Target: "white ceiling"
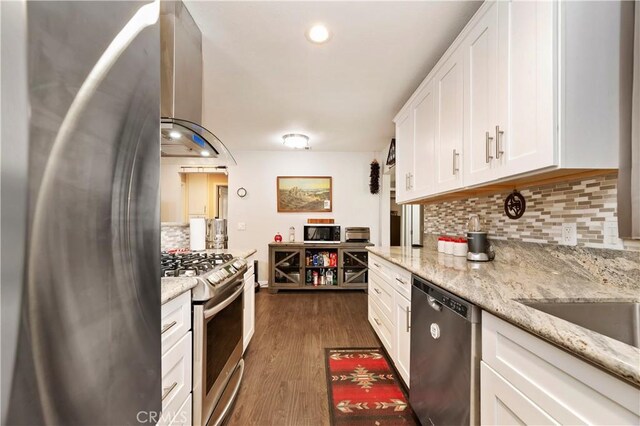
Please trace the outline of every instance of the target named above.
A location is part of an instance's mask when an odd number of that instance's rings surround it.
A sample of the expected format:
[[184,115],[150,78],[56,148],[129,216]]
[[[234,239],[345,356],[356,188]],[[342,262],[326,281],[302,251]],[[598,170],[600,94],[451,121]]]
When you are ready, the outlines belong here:
[[[396,2],[209,2],[187,1],[187,6],[203,33],[204,79],[204,125],[210,129],[232,150],[284,150],[281,138],[284,133],[299,132],[309,135],[312,149],[322,151],[377,151],[383,149],[394,134],[393,117],[434,65],[479,6],[480,2],[444,2],[440,1]],[[331,41],[322,45],[311,44],[305,37],[306,29],[318,22],[325,23],[332,33]]]

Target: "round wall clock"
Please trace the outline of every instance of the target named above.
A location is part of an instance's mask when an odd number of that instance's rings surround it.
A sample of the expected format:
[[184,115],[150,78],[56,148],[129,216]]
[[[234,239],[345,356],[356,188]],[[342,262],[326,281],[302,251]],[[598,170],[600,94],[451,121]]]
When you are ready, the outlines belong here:
[[240,187],[237,191],[237,195],[241,198],[243,198],[247,195],[247,191],[244,187]]

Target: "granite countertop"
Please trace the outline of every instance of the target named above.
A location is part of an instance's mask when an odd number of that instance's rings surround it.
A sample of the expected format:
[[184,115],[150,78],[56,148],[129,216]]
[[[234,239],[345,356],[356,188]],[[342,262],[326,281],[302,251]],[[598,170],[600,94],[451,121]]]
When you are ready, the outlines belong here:
[[593,251],[538,244],[505,244],[496,248],[496,261],[483,263],[466,262],[466,259],[439,253],[433,248],[383,247],[368,247],[369,251],[475,304],[481,308],[590,362],[635,384],[640,386],[640,349],[613,339],[524,305],[517,300],[534,299],[538,300],[551,299],[566,301],[627,301],[640,302],[640,253],[605,250],[599,250],[597,256]]
[[[161,304],[164,304],[182,294],[183,293],[192,289],[198,284],[198,280],[194,277],[161,277]],[[206,250],[206,254],[221,253],[228,253],[235,257],[247,258],[256,253],[256,249],[213,249],[211,250]]]

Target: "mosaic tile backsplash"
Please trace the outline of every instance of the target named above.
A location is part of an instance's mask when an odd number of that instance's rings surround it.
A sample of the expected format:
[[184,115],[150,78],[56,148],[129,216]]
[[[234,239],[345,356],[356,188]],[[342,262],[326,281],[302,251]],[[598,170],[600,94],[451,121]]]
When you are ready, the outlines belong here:
[[[504,212],[504,200],[510,191],[483,197],[477,197],[460,200],[424,205],[424,232],[428,235],[448,234],[453,235],[463,235],[466,231],[467,220],[470,214],[479,214],[491,238],[495,239],[553,244],[560,244],[562,233],[562,223],[577,223],[577,245],[582,247],[605,248],[603,233],[604,221],[616,221],[617,195],[617,175],[613,174],[522,189],[520,191],[526,200],[527,206],[523,216],[516,220],[509,219]],[[625,249],[638,250],[638,244],[634,242],[625,242]]]
[[167,223],[161,223],[161,250],[163,251],[180,248],[190,248],[190,229],[189,224]]

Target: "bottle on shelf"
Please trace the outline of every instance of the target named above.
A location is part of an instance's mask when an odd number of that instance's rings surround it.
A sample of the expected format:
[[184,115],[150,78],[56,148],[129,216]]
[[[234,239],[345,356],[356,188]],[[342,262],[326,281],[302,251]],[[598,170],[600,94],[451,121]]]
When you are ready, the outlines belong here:
[[321,270],[320,279],[319,285],[326,285],[326,281],[325,270],[323,270],[325,269]]
[[316,269],[314,272],[313,270],[313,284],[314,286],[318,286],[319,279],[318,272]]
[[334,275],[332,270],[330,268],[327,272],[327,285],[334,285],[333,281],[333,277]]

